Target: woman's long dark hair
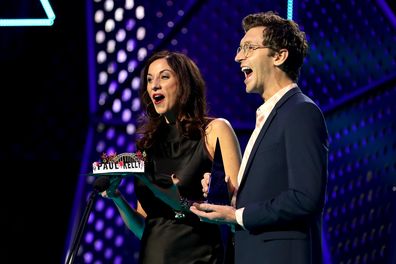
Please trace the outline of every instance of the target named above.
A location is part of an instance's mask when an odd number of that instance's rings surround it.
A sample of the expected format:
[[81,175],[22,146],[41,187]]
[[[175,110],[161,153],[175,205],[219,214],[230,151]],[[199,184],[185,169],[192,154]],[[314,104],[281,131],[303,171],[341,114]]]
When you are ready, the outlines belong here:
[[137,141],[137,145],[139,149],[148,149],[154,144],[161,127],[165,122],[165,117],[158,114],[155,109],[152,100],[147,91],[147,76],[149,66],[155,61],[159,59],[165,59],[172,70],[175,72],[178,83],[176,113],[176,126],[183,135],[190,138],[199,138],[203,136],[207,120],[206,97],[205,91],[206,85],[204,80],[196,64],[188,57],[184,54],[178,52],[160,51],[152,55],[147,61],[141,73],[140,98],[145,111],[138,121],[139,125],[137,131],[138,136]]

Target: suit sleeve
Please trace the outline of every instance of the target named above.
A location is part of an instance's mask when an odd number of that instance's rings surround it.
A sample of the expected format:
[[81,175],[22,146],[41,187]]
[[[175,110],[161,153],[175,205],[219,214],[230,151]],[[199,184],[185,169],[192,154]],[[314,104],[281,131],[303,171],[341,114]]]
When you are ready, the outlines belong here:
[[279,226],[292,226],[299,222],[307,221],[322,212],[324,204],[324,200],[327,176],[328,139],[327,130],[323,115],[317,106],[311,102],[304,102],[295,106],[285,120],[285,126],[283,138],[284,139],[285,155],[283,163],[287,165],[285,170],[287,175],[271,175],[271,177],[283,177],[287,178],[287,188],[271,199],[247,205],[243,214],[243,220],[245,228],[251,231],[259,229],[264,229]]

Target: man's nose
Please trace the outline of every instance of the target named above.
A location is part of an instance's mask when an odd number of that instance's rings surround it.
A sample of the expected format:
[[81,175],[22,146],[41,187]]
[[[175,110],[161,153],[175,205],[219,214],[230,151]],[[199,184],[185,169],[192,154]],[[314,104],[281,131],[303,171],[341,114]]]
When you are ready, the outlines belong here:
[[240,51],[235,55],[234,61],[235,59],[235,62],[240,63],[241,63],[242,59],[244,58],[243,53],[244,52]]

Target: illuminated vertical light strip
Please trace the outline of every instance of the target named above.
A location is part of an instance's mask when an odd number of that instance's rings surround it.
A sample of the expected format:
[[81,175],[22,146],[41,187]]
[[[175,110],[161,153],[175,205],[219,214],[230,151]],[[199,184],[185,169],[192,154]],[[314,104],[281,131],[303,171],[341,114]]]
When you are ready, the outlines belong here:
[[287,3],[287,18],[288,20],[292,20],[293,18],[293,0],[288,0]]
[[48,18],[44,19],[0,19],[0,27],[13,26],[52,26],[54,22],[56,16],[52,9],[51,5],[49,4],[48,0],[40,0],[42,6]]

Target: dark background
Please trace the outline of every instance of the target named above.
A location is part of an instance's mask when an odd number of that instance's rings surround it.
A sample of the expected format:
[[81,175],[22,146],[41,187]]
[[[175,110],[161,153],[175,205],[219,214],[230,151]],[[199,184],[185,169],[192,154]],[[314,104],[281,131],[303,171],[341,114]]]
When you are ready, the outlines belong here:
[[[2,254],[2,263],[42,263],[61,263],[71,213],[75,187],[80,168],[88,120],[88,100],[85,7],[85,1],[50,1],[56,17],[53,27],[0,27],[0,39],[1,113],[2,119],[0,149],[0,156],[2,171],[2,212],[6,216],[1,226],[2,240],[5,245],[5,262]],[[0,18],[28,17],[33,18],[46,18],[39,1],[0,1]]]

